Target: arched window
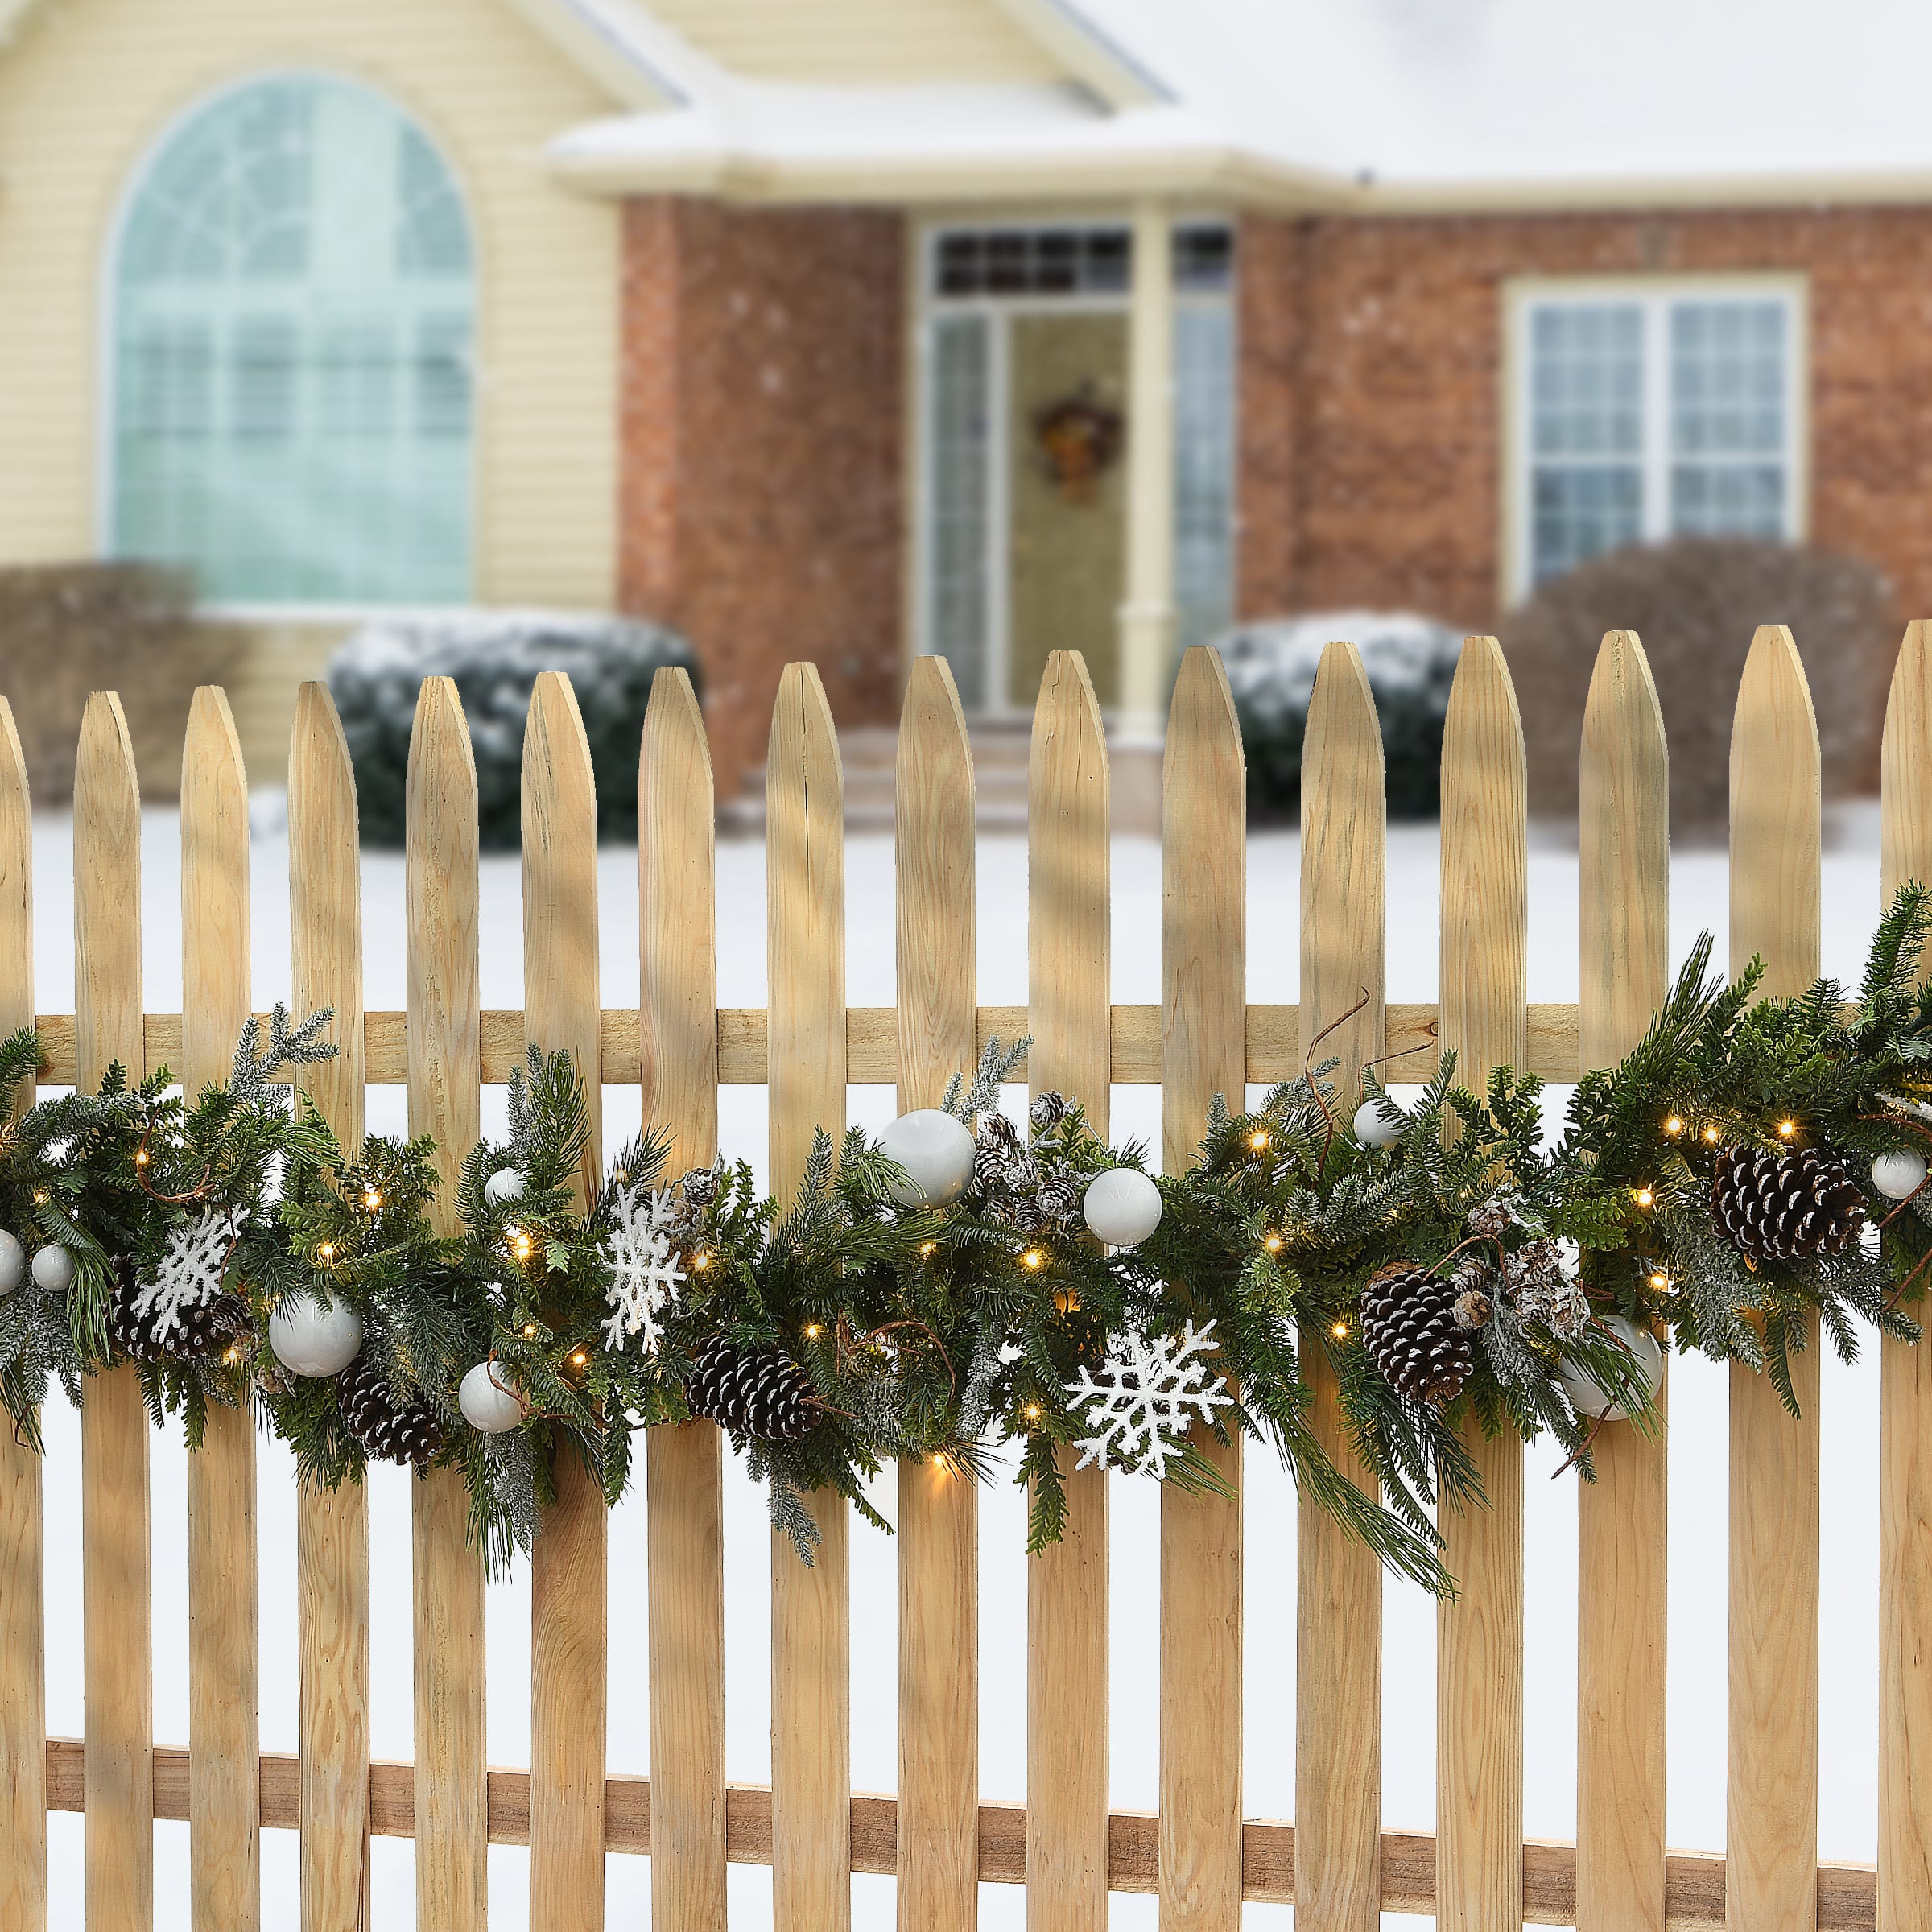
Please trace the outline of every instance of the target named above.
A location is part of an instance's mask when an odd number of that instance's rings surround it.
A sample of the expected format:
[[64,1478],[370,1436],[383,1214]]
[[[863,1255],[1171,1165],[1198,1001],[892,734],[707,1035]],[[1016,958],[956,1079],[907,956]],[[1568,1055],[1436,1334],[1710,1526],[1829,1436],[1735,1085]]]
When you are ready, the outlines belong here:
[[220,97],[173,133],[147,163],[122,227],[112,275],[112,547],[115,554],[188,565],[209,601],[304,603],[460,601],[469,595],[473,277],[469,223],[450,172],[422,133],[390,104],[361,88],[326,76],[268,77]]

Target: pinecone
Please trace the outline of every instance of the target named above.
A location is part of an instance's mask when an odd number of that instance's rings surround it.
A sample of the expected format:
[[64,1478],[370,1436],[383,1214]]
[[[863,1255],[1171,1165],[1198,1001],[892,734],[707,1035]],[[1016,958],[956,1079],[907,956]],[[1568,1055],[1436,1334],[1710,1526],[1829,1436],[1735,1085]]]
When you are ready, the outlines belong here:
[[201,1305],[180,1308],[165,1339],[157,1339],[159,1311],[135,1312],[140,1285],[128,1269],[117,1264],[115,1286],[107,1313],[108,1336],[113,1353],[132,1361],[146,1362],[208,1358],[221,1353],[247,1327],[246,1309],[240,1297],[225,1293]]
[[1479,1203],[1469,1212],[1466,1220],[1472,1233],[1481,1237],[1492,1238],[1501,1236],[1510,1224],[1513,1217],[1509,1206],[1501,1196],[1491,1196]]
[[1458,1327],[1470,1331],[1480,1329],[1488,1323],[1492,1312],[1492,1305],[1490,1296],[1480,1288],[1470,1287],[1460,1290],[1453,1304],[1453,1315]]
[[1013,1121],[1003,1113],[994,1108],[979,1117],[976,1137],[980,1147],[997,1146],[1009,1151],[1018,1146],[1018,1135]]
[[1753,1261],[1791,1261],[1841,1253],[1856,1240],[1865,1219],[1864,1199],[1844,1162],[1811,1150],[1781,1153],[1733,1146],[1719,1155],[1715,1174],[1712,1201],[1714,1225],[1743,1255]]
[[697,1357],[685,1393],[693,1415],[714,1422],[729,1430],[768,1442],[801,1439],[817,1424],[819,1406],[811,1379],[800,1365],[775,1347],[741,1348],[720,1338],[708,1346]]
[[714,1167],[692,1169],[683,1175],[678,1186],[683,1204],[693,1210],[701,1210],[712,1205],[716,1199],[718,1176]]
[[1013,1146],[996,1140],[990,1142],[982,1137],[976,1153],[973,1167],[974,1184],[979,1191],[989,1196],[997,1195],[1005,1186],[1006,1174],[1013,1158]]
[[1045,1133],[1059,1125],[1067,1117],[1070,1110],[1067,1098],[1059,1090],[1044,1090],[1033,1099],[1030,1110],[1030,1123],[1035,1132]]
[[1059,1174],[1046,1181],[1040,1188],[1038,1199],[1042,1220],[1059,1228],[1071,1225],[1081,1213],[1082,1189],[1071,1174]]
[[1400,1393],[1415,1402],[1447,1403],[1459,1392],[1474,1366],[1470,1331],[1457,1324],[1455,1311],[1459,1292],[1453,1281],[1434,1275],[1412,1263],[1398,1262],[1378,1270],[1364,1285],[1361,1310],[1363,1341],[1381,1373]]
[[357,1355],[335,1377],[337,1399],[345,1430],[369,1459],[422,1468],[434,1456],[444,1443],[444,1430],[434,1411],[420,1401],[398,1406],[393,1391],[377,1373],[365,1355]]

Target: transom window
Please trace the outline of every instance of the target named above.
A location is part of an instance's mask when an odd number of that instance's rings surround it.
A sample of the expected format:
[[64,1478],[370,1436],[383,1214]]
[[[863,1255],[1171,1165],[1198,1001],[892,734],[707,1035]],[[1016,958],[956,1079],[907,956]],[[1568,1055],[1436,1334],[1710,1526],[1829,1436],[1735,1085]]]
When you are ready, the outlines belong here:
[[111,543],[114,552],[190,567],[204,597],[220,602],[457,602],[469,594],[473,272],[469,223],[448,169],[423,134],[389,102],[357,86],[322,76],[276,76],[224,94],[172,134],[146,166],[122,226],[114,272]]
[[[1131,230],[1120,225],[947,231],[938,237],[934,254],[933,294],[943,297],[1125,295],[1129,286],[1133,251]],[[1233,233],[1224,223],[1178,225],[1173,232],[1174,280],[1176,289],[1201,291],[1226,290],[1232,283]]]
[[1516,454],[1518,585],[1526,589],[1596,555],[1629,543],[1683,535],[1733,535],[1790,539],[1802,533],[1799,310],[1793,288],[1760,285],[1523,295],[1517,309],[1520,427]]

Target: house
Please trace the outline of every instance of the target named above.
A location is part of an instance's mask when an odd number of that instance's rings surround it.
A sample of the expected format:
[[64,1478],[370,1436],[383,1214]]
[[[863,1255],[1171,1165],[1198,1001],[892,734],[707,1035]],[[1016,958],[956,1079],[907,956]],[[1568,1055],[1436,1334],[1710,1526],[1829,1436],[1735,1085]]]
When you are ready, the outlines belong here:
[[1368,177],[1225,122],[1104,22],[1100,0],[23,0],[0,3],[0,563],[151,555],[193,566],[210,605],[254,640],[236,707],[254,770],[279,766],[295,685],[366,612],[480,603],[636,609],[685,630],[703,658],[721,786],[758,761],[780,663],[815,658],[842,722],[890,720],[909,653],[944,651],[976,716],[1024,710],[1049,649],[1081,647],[1122,745],[1155,741],[1175,646],[1241,616],[1348,605],[1414,607],[1477,628],[1541,577],[1616,542],[1690,529],[1813,537],[1882,565],[1906,614],[1932,608],[1932,554],[1921,539],[1932,457],[1932,192],[1909,172]]

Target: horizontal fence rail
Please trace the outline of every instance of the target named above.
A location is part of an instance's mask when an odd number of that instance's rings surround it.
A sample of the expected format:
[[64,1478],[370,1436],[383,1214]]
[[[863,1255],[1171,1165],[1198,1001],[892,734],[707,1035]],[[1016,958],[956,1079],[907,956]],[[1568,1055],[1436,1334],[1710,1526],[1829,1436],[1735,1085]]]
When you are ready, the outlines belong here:
[[[192,1707],[188,1748],[153,1738],[147,1417],[130,1369],[89,1387],[81,1426],[85,1737],[46,1736],[41,1471],[0,1436],[0,1932],[47,1932],[49,1812],[84,1814],[89,1932],[148,1932],[154,1922],[154,1820],[187,1820],[194,1932],[252,1932],[262,1922],[259,1832],[299,1831],[303,1932],[366,1932],[371,1839],[412,1839],[421,1932],[478,1932],[488,1923],[487,1847],[529,1846],[535,1932],[603,1925],[603,1852],[649,1855],[655,1932],[724,1932],[731,1864],[770,1867],[779,1932],[846,1932],[853,1872],[895,1874],[900,1932],[968,1932],[982,1882],[1024,1885],[1035,1932],[1104,1932],[1111,1892],[1158,1894],[1169,1932],[1237,1932],[1243,1900],[1293,1903],[1298,1932],[1373,1932],[1382,1910],[1434,1914],[1446,1932],[1574,1924],[1582,1932],[1818,1926],[1834,1932],[1924,1932],[1932,1912],[1932,1352],[1887,1342],[1882,1358],[1878,1860],[1875,1867],[1816,1856],[1819,1601],[1816,1351],[1806,1422],[1779,1411],[1768,1384],[1733,1378],[1725,1853],[1669,1852],[1664,1844],[1665,1452],[1662,1443],[1608,1436],[1600,1483],[1579,1499],[1578,1829],[1575,1845],[1525,1839],[1522,1459],[1517,1443],[1472,1441],[1495,1507],[1444,1525],[1462,1595],[1439,1618],[1435,1835],[1381,1830],[1381,1576],[1316,1510],[1298,1518],[1294,1823],[1245,1818],[1240,1778],[1244,1552],[1241,1509],[1219,1497],[1162,1496],[1158,1590],[1162,1624],[1157,1689],[1162,1715],[1158,1814],[1110,1810],[1108,1479],[1069,1473],[1066,1534],[1026,1567],[1026,1790],[988,1795],[978,1788],[978,1505],[971,1487],[899,1471],[898,1791],[853,1794],[851,1785],[848,1510],[815,1497],[819,1563],[774,1549],[771,1787],[729,1781],[726,1769],[721,1439],[708,1423],[648,1435],[642,1471],[648,1517],[649,1764],[608,1764],[608,1522],[595,1496],[566,1482],[547,1513],[530,1568],[531,1766],[491,1769],[485,1761],[484,1594],[463,1496],[448,1474],[412,1485],[412,1616],[402,1631],[371,1632],[367,1498],[359,1486],[296,1498],[301,1749],[295,1757],[259,1751],[253,1444],[245,1429],[216,1430],[190,1472]],[[1440,1004],[1388,1004],[1383,750],[1372,694],[1352,646],[1324,654],[1309,717],[1302,778],[1299,1003],[1246,1002],[1245,828],[1240,733],[1218,658],[1183,659],[1169,719],[1158,1004],[1111,1004],[1110,777],[1100,715],[1084,666],[1056,653],[1034,712],[1029,778],[1028,987],[1023,1004],[977,1005],[972,901],[973,777],[964,717],[943,661],[924,659],[908,682],[897,774],[896,1004],[847,1002],[843,778],[826,695],[811,666],[792,666],[778,695],[767,770],[769,1006],[718,1006],[715,815],[708,747],[689,683],[661,673],[646,722],[639,770],[639,1002],[599,978],[595,799],[586,742],[568,681],[539,680],[526,733],[522,782],[525,1006],[481,1009],[477,778],[454,685],[424,683],[411,743],[403,931],[380,936],[407,948],[406,1012],[365,1011],[357,801],[346,744],[326,690],[304,687],[290,765],[291,906],[294,1004],[335,1010],[341,1059],[305,1072],[308,1095],[351,1143],[360,1140],[367,1087],[407,1088],[411,1131],[436,1138],[451,1181],[481,1115],[481,1087],[506,1081],[530,1046],[573,1054],[590,1091],[594,1138],[605,1088],[642,1087],[642,1111],[674,1143],[673,1168],[709,1162],[721,1084],[767,1084],[774,1184],[795,1186],[813,1128],[842,1120],[852,1084],[893,1084],[904,1108],[928,1105],[993,1035],[1034,1042],[1014,1074],[1080,1098],[1104,1134],[1111,1083],[1161,1086],[1163,1164],[1187,1158],[1209,1095],[1339,1061],[1340,1081],[1377,1062],[1393,1083],[1433,1075],[1446,1044],[1472,1086],[1503,1060],[1556,1082],[1613,1062],[1641,1038],[1667,980],[1667,756],[1657,700],[1637,638],[1605,638],[1580,745],[1582,981],[1576,1004],[1527,1004],[1527,879],[1521,726],[1502,654],[1490,639],[1466,646],[1444,729]],[[91,700],[83,725],[75,791],[75,1012],[39,1016],[43,1084],[97,1083],[110,1062],[218,1078],[239,1018],[275,989],[251,985],[245,776],[218,692],[198,693],[184,749],[182,890],[185,1019],[141,999],[140,799],[118,702]],[[1815,724],[1786,632],[1759,632],[1744,673],[1732,738],[1732,964],[1761,955],[1787,991],[1814,972],[1819,950],[1818,782]],[[1901,654],[1885,728],[1882,879],[1932,879],[1932,625],[1913,625]],[[31,856],[24,764],[0,703],[0,1025],[32,1011]],[[413,1649],[414,1763],[371,1761],[371,1638]],[[1332,1380],[1312,1369],[1311,1426],[1348,1468]]]

